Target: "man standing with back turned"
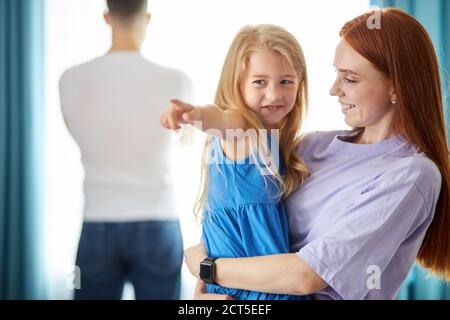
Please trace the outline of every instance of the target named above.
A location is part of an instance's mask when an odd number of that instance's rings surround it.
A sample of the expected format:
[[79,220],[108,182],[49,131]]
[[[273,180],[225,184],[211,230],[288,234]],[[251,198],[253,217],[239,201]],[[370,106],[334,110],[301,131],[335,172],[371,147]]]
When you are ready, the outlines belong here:
[[190,99],[191,81],[180,71],[160,66],[148,61],[141,56],[140,51],[150,17],[147,11],[147,0],[107,0],[109,11],[105,13],[105,19],[112,29],[112,48],[106,55],[65,71],[60,81],[61,106],[68,129],[79,146],[85,173],[84,187],[85,201],[83,225],[75,263],[81,270],[81,289],[75,291],[75,299],[121,299],[125,281],[132,282],[137,299],[179,299],[183,253],[183,246],[178,217],[176,213],[172,179],[169,178],[170,166],[171,135],[159,127],[160,115],[172,97]]

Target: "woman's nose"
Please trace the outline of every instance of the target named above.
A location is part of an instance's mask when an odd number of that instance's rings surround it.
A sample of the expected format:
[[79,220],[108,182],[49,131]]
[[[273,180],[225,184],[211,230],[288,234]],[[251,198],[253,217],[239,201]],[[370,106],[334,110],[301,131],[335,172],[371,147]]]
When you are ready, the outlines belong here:
[[342,96],[343,94],[341,89],[338,83],[338,80],[336,80],[329,91],[330,95],[335,96]]

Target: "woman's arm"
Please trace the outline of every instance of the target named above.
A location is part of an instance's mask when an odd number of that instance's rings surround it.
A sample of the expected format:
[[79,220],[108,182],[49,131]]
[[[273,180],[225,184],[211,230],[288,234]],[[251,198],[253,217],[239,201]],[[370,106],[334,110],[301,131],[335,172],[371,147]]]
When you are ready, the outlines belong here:
[[323,289],[329,286],[312,269],[295,254],[278,254],[274,255],[246,258],[218,259],[216,264],[217,274],[217,281],[221,286],[248,290],[252,290],[271,293],[275,293],[299,295],[308,295]]
[[224,111],[215,106],[211,105],[203,107],[196,107],[176,99],[172,99],[170,108],[163,113],[161,119],[161,125],[167,129],[176,130],[181,129],[180,124],[189,124],[204,132],[208,131],[208,133],[218,136],[224,139],[226,136],[227,130],[247,129],[247,123],[242,115],[236,110],[229,109]]
[[[251,290],[271,293],[301,295],[306,295],[314,293],[327,287],[328,285],[324,280],[299,257],[295,254],[278,254],[265,256],[245,258],[221,258],[216,260],[216,283],[225,287],[247,290]],[[203,243],[185,250],[185,261],[188,266],[191,273],[198,278],[200,262],[207,257]]]

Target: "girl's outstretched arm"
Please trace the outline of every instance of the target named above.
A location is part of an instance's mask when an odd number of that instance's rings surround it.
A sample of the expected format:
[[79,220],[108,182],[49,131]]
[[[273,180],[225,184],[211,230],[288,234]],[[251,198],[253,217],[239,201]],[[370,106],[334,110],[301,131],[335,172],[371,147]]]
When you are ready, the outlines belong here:
[[180,124],[189,124],[204,132],[208,131],[208,133],[218,136],[222,138],[226,137],[227,130],[247,129],[247,123],[242,115],[236,110],[229,109],[224,111],[213,105],[209,105],[204,107],[196,107],[192,105],[176,99],[172,99],[171,102],[171,106],[162,114],[161,121],[161,125],[167,129],[176,130],[181,129]]
[[[244,258],[221,258],[216,260],[216,283],[225,287],[264,292],[282,294],[305,295],[312,294],[325,288],[329,285],[296,254],[280,254],[256,257]],[[198,278],[200,262],[206,257],[206,252],[202,244],[185,250],[185,261],[188,266],[191,273]]]

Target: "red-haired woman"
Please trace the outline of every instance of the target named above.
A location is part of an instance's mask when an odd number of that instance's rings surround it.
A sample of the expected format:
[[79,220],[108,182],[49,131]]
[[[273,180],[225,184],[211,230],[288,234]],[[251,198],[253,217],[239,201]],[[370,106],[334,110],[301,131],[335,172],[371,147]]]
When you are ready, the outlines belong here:
[[[337,47],[334,64],[338,76],[330,92],[339,99],[347,124],[355,129],[351,131],[317,132],[308,135],[301,140],[298,150],[311,172],[302,187],[286,201],[290,230],[291,254],[243,258],[221,258],[215,261],[214,269],[210,261],[202,264],[202,274],[212,275],[208,271],[214,270],[214,281],[226,287],[277,293],[312,295],[317,299],[393,299],[416,260],[433,273],[450,280],[450,171],[448,146],[446,140],[441,85],[437,60],[431,40],[422,25],[411,16],[397,9],[389,8],[379,11],[368,12],[346,23],[340,32],[341,40]],[[201,244],[185,251],[186,261],[192,274],[198,277],[201,263],[207,254]],[[196,293],[196,298],[229,298],[202,293],[202,286],[200,281]],[[378,28],[371,28],[369,22],[376,14],[380,21]]]

